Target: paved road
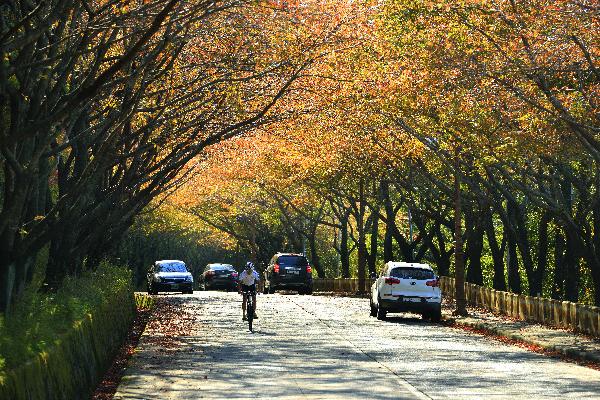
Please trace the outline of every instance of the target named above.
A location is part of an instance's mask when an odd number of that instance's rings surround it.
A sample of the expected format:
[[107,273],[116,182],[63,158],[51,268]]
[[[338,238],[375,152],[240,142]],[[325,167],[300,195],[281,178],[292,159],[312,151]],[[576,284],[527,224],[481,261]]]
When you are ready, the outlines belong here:
[[188,336],[180,338],[177,346],[162,347],[149,335],[145,335],[116,395],[115,399],[190,399],[199,398],[360,399],[600,399],[600,372],[554,359],[458,330],[427,322],[407,314],[381,321],[368,317],[368,300],[339,297],[285,295],[259,295],[258,300],[258,315],[255,334],[248,332],[241,320],[240,297],[235,293],[197,292],[193,295],[169,297],[190,309],[196,318],[194,331]]

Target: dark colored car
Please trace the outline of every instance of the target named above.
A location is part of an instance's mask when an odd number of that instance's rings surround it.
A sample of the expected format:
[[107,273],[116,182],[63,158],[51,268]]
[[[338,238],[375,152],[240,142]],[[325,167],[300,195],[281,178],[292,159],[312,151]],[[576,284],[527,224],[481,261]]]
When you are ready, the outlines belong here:
[[264,293],[273,293],[277,290],[297,290],[299,294],[312,294],[313,287],[312,282],[312,268],[305,256],[301,254],[285,253],[277,253],[272,258],[265,272],[265,280]]
[[193,293],[193,279],[192,275],[188,270],[184,262],[177,260],[161,260],[155,262],[149,269],[147,275],[147,289],[149,294],[156,294],[160,291],[169,292],[179,291],[191,294]]
[[207,265],[200,279],[202,287],[205,290],[223,289],[228,291],[233,290],[237,290],[238,280],[238,274],[232,265],[228,264],[213,263]]

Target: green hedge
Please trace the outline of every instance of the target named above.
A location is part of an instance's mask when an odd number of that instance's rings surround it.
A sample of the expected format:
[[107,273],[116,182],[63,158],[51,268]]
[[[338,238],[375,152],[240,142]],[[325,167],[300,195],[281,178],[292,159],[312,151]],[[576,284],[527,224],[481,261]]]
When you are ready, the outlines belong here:
[[95,272],[90,272],[79,278],[67,280],[59,291],[53,296],[44,296],[37,293],[28,293],[0,324],[0,399],[88,399],[110,364],[114,355],[127,335],[135,314],[135,303],[132,286],[131,273],[123,268],[104,264]]

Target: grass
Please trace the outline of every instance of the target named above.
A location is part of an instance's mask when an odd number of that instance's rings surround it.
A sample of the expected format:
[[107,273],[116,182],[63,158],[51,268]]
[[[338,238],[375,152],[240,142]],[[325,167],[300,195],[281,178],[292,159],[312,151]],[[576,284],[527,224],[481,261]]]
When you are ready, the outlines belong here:
[[53,293],[41,293],[37,290],[29,289],[14,303],[7,315],[0,315],[0,378],[8,371],[15,368],[29,360],[37,354],[48,350],[61,335],[72,329],[74,324],[83,319],[86,314],[91,314],[100,309],[106,304],[118,293],[122,293],[125,286],[131,288],[131,272],[124,268],[104,263],[95,271],[90,271],[77,278],[67,278],[59,290]]

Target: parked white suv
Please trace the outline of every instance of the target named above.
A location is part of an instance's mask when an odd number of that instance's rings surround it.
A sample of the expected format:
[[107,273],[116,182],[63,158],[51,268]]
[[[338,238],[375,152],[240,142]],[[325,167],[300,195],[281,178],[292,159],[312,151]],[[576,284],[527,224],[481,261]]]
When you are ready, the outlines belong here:
[[410,312],[422,314],[423,318],[438,322],[441,318],[441,291],[439,287],[439,281],[431,267],[426,264],[415,263],[391,262],[385,264],[382,275],[378,277],[372,285],[370,301],[371,315],[381,320],[385,319],[388,312]]

